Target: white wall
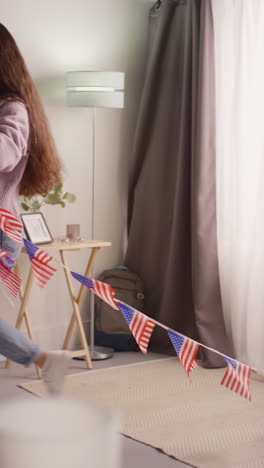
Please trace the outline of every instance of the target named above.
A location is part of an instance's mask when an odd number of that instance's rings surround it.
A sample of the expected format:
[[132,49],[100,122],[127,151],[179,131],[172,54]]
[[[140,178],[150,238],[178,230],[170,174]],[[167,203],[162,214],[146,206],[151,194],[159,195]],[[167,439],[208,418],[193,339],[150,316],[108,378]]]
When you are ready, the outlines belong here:
[[[66,223],[81,223],[81,236],[89,239],[91,235],[92,108],[69,108],[65,106],[65,72],[73,70],[99,70],[124,71],[126,75],[125,110],[100,109],[96,110],[96,166],[95,189],[95,238],[112,241],[112,247],[102,250],[98,255],[94,275],[123,261],[123,246],[124,210],[126,198],[127,161],[130,154],[138,109],[139,97],[142,86],[147,35],[148,16],[151,0],[0,0],[1,14],[1,22],[8,28],[15,38],[41,95],[57,146],[66,168],[64,188],[77,195],[77,202],[63,209],[59,207],[45,207],[43,213],[54,237],[65,235]],[[59,267],[57,274],[42,291],[34,284],[30,301],[29,308],[37,341],[48,347],[60,347],[71,309],[63,275],[63,269]],[[71,268],[78,273],[83,273],[88,256],[88,251],[80,251],[68,255]],[[18,301],[11,307],[1,291],[1,316],[14,324],[18,308]],[[22,261],[24,275],[29,265],[26,256]],[[86,296],[83,318],[87,320],[88,301]]]

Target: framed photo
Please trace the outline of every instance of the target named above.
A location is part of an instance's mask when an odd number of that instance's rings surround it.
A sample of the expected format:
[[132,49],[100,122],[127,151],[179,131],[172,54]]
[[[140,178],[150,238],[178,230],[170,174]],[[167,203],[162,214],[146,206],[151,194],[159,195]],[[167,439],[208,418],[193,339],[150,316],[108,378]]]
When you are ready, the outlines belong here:
[[35,244],[40,244],[51,243],[53,240],[45,220],[41,212],[37,212],[35,213],[24,213],[20,215],[23,223],[26,235],[29,241]]

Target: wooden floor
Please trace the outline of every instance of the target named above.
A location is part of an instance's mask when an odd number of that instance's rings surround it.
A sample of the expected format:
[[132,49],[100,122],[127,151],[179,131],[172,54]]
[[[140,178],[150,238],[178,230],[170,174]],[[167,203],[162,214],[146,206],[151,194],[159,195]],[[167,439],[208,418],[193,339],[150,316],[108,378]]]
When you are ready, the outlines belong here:
[[[122,437],[122,444],[123,448],[122,459],[122,468],[133,468],[137,467],[152,468],[180,468],[190,466],[180,462],[168,456],[153,448],[135,441],[126,437]],[[4,369],[4,362],[0,362],[0,402],[2,404],[11,399],[31,399],[36,397],[30,393],[18,387],[17,384],[22,382],[31,381],[36,378],[36,374],[34,366],[30,366],[30,368],[25,368],[13,363],[10,369]],[[167,357],[163,355],[149,353],[145,356],[139,352],[130,352],[128,353],[115,353],[113,357],[107,360],[93,361],[93,368],[98,369],[128,364]],[[68,373],[71,374],[85,370],[88,372],[92,372],[92,370],[87,370],[84,361],[77,360],[73,360]]]

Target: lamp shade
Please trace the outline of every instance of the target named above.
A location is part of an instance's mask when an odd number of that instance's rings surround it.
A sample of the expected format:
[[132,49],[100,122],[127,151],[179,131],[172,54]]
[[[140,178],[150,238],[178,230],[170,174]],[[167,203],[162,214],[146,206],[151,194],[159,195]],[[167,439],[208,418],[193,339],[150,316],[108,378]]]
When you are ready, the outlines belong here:
[[96,107],[119,108],[124,108],[124,72],[94,71],[73,71],[66,74],[67,96],[67,105],[73,107]]

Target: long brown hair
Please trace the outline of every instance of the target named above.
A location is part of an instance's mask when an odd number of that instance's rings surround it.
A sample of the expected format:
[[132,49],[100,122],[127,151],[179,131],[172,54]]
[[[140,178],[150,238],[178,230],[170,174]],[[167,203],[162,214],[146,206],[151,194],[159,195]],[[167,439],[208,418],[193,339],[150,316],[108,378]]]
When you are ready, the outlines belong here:
[[30,129],[30,134],[28,150],[28,160],[24,174],[20,185],[20,189],[19,193],[26,196],[46,193],[54,187],[57,182],[61,180],[62,165],[55,146],[43,108],[40,98],[17,45],[14,39],[7,29],[0,23],[0,98],[17,99],[23,102],[27,108],[29,117]]

